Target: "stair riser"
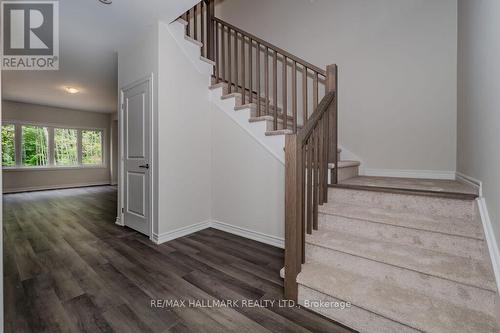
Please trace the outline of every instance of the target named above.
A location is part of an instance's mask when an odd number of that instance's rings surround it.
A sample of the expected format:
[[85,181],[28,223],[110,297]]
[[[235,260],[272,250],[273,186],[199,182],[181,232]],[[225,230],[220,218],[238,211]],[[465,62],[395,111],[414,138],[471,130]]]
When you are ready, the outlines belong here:
[[424,249],[478,259],[484,258],[488,256],[488,251],[485,245],[484,241],[458,236],[448,235],[440,233],[432,232],[401,227],[338,216],[323,214],[319,214],[318,218],[319,222],[319,230],[325,230],[338,231],[355,234],[362,237],[400,244],[413,246]]
[[352,205],[348,205],[343,203],[334,203],[330,202],[327,204],[319,207],[319,212],[322,213],[341,216],[349,218],[356,218],[391,225],[447,234],[468,237],[483,240],[484,238],[481,221],[477,220],[470,220],[437,216],[417,215],[407,212],[396,212],[374,207]]
[[[350,306],[352,307],[344,309],[321,307],[308,307],[309,310],[316,312],[331,319],[354,329],[362,333],[417,333],[419,331],[393,321],[363,309],[354,305]],[[301,285],[299,285],[298,299],[299,303],[304,306],[306,300],[322,301],[327,302],[341,302],[343,301]]]
[[395,285],[402,288],[414,290],[416,292],[432,297],[437,297],[444,301],[449,302],[458,306],[465,306],[474,311],[480,311],[494,315],[492,311],[496,296],[494,292],[469,286],[432,276],[397,267],[376,262],[371,260],[310,244],[306,244],[306,263],[320,263],[325,265],[343,270],[349,270],[364,276],[368,276],[381,281],[388,280]]
[[433,215],[469,219],[471,219],[476,216],[475,201],[470,201],[422,196],[369,191],[335,188],[329,190],[328,196],[329,202],[340,202],[373,207],[384,208],[388,210],[403,211],[419,214]]
[[341,182],[348,179],[355,177],[359,175],[359,166],[351,166],[353,167],[349,167],[339,168],[338,181]]

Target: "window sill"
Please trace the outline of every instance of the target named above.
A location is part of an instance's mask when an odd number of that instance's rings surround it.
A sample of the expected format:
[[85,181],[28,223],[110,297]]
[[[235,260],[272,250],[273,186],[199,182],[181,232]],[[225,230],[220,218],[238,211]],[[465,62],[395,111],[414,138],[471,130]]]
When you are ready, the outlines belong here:
[[63,166],[59,167],[57,166],[35,167],[2,167],[3,172],[12,172],[35,171],[53,171],[76,170],[99,169],[107,169],[107,165],[90,165],[86,166]]

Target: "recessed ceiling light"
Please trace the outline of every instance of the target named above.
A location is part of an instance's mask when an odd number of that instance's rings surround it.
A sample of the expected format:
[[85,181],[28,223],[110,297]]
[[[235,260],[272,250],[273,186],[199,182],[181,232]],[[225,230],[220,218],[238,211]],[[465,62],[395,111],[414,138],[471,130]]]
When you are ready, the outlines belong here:
[[79,93],[79,89],[72,87],[66,87],[65,89],[68,93],[72,94],[76,94]]

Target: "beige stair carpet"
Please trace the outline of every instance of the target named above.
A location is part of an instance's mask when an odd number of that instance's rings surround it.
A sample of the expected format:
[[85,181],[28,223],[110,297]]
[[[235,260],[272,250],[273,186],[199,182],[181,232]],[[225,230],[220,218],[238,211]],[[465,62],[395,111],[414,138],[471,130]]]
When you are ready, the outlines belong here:
[[[297,279],[299,286],[299,303],[315,311],[362,332],[427,332],[438,333],[461,332],[498,332],[495,310],[498,299],[497,288],[475,200],[461,200],[409,194],[400,194],[350,189],[330,188],[328,202],[319,208],[319,229],[306,237],[306,261]],[[343,304],[348,301],[349,308],[329,307],[324,304]],[[451,187],[459,185],[447,183]]]

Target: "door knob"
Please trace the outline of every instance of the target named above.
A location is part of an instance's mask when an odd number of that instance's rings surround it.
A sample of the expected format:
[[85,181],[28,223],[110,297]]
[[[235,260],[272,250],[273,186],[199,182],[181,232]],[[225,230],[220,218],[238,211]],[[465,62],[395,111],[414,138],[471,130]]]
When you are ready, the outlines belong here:
[[139,168],[142,168],[149,169],[149,164],[144,164],[146,165],[140,165]]

